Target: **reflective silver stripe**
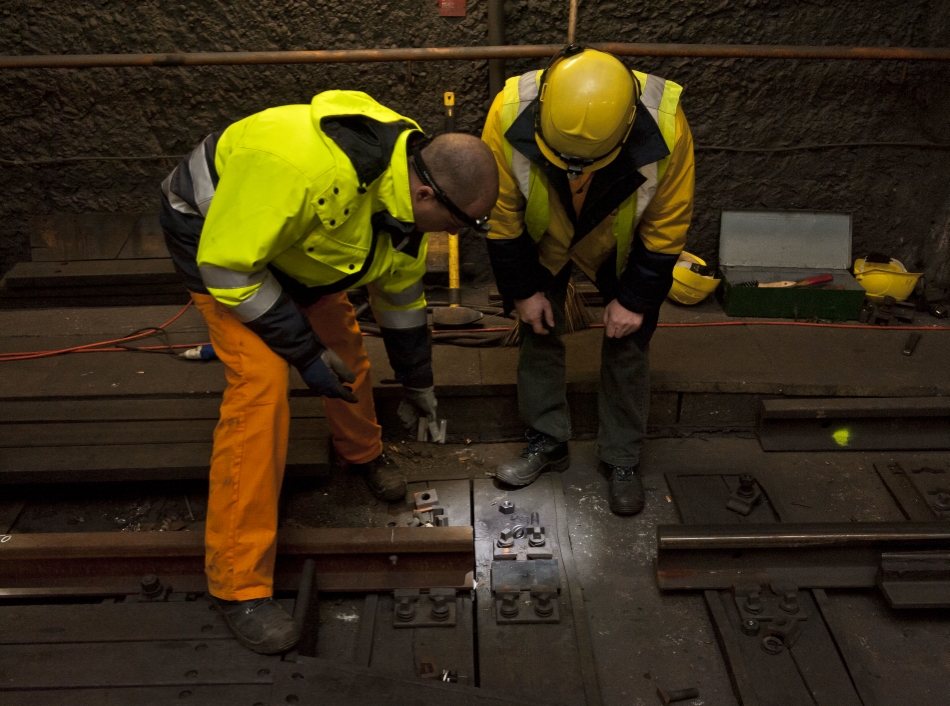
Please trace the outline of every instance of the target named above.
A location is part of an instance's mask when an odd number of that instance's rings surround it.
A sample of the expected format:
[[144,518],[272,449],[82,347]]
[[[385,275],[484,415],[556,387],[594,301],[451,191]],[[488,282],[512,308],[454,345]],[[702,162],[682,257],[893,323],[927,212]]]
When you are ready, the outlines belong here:
[[658,163],[654,162],[642,167],[638,170],[640,174],[646,177],[646,181],[641,185],[637,191],[637,204],[634,225],[639,223],[647,206],[655,194],[658,184],[657,176],[658,174]]
[[179,167],[175,168],[162,183],[161,187],[163,192],[172,208],[182,213],[192,215],[202,215],[178,195],[171,191],[171,182]]
[[194,192],[195,204],[202,216],[206,216],[215,191],[205,153],[205,143],[210,139],[210,135],[193,151],[189,159],[189,166]]
[[259,289],[246,300],[231,308],[232,313],[241,321],[245,323],[255,320],[271,309],[282,293],[282,289],[280,285],[270,272],[267,271]]
[[512,150],[512,155],[511,166],[513,175],[523,196],[528,200],[530,191],[530,177],[531,163],[522,153],[516,150]]
[[[634,225],[639,223],[647,207],[655,194],[658,184],[658,163],[654,162],[640,168],[638,172],[647,179],[639,188],[637,192],[637,207],[635,216]],[[658,126],[659,124],[659,113],[658,109],[661,103],[666,84],[665,80],[649,73],[641,97],[641,101],[647,109]]]
[[537,78],[536,78],[538,71],[530,71],[520,76],[518,85],[519,97],[521,102],[518,109],[518,116],[527,108],[528,104],[536,98],[538,94]]
[[423,282],[419,280],[400,292],[392,293],[386,292],[373,286],[372,293],[384,300],[389,304],[393,306],[400,307],[407,306],[417,301],[423,295]]
[[402,329],[413,328],[427,324],[427,316],[425,307],[420,309],[389,311],[383,311],[378,309],[374,309],[373,313],[380,327],[392,329]]
[[642,103],[655,114],[661,103],[664,91],[666,81],[649,73],[641,98]]
[[[516,150],[512,150],[511,168],[519,189],[527,200],[529,196],[530,188],[530,174],[531,164],[527,157]],[[538,95],[537,78],[538,71],[532,71],[522,75],[519,79],[518,86],[520,103],[518,109],[518,116],[522,113]]]
[[217,289],[234,289],[247,287],[264,281],[268,273],[266,269],[254,272],[241,272],[217,266],[200,266],[199,270],[203,281],[206,287]]

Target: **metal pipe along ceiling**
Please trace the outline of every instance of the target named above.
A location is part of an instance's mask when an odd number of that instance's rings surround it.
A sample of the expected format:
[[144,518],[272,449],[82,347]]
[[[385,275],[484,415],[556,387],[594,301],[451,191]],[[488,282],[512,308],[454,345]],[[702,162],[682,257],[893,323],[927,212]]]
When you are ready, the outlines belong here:
[[[551,57],[560,49],[562,45],[520,45],[460,47],[294,51],[165,53],[139,54],[47,55],[0,56],[0,69],[126,67],[175,67],[179,66],[394,62],[403,61],[438,61],[457,60],[468,61]],[[588,46],[620,56],[818,60],[895,60],[950,61],[950,48],[746,45],[602,43],[593,43]]]

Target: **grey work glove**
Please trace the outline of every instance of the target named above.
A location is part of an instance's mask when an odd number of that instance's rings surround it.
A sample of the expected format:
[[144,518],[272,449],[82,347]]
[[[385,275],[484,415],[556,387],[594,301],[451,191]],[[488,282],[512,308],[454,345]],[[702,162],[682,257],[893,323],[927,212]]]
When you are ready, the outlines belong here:
[[403,397],[397,409],[397,414],[407,430],[413,431],[417,428],[419,419],[424,417],[430,423],[437,422],[437,403],[433,385],[425,388],[417,388],[403,387]]
[[355,383],[356,376],[346,365],[339,356],[329,349],[325,349],[318,359],[304,368],[299,370],[302,378],[310,389],[328,398],[339,398],[353,404],[358,401],[350,388],[342,383]]

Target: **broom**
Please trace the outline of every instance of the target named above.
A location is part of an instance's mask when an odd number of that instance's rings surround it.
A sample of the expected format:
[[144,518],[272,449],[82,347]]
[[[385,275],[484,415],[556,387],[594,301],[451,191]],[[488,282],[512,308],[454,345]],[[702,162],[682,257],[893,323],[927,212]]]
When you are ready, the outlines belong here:
[[[564,333],[571,333],[588,328],[594,322],[594,318],[578,291],[572,278],[568,281],[565,302],[565,322]],[[520,318],[515,313],[515,319],[512,326],[501,341],[499,345],[504,347],[519,346],[522,338],[522,330]]]

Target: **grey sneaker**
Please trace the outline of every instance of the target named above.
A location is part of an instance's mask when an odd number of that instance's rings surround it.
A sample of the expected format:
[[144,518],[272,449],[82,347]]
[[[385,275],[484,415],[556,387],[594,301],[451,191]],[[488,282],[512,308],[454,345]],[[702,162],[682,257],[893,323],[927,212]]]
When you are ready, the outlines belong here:
[[604,463],[609,481],[608,497],[610,510],[617,515],[634,515],[638,513],[644,508],[645,500],[644,488],[638,472],[638,466],[616,466]]
[[350,465],[351,470],[363,475],[370,490],[376,498],[385,502],[395,502],[404,498],[407,491],[405,475],[398,468],[395,463],[384,454],[380,454],[377,458],[367,463]]
[[229,627],[239,642],[253,651],[262,654],[277,654],[285,652],[294,646],[299,640],[299,635],[292,618],[272,597],[239,601],[230,601],[211,596],[212,602],[225,619]]
[[551,471],[563,472],[570,466],[568,442],[559,442],[544,433],[529,429],[526,433],[528,444],[518,458],[500,464],[492,474],[504,483],[515,486],[525,486],[535,481],[542,472]]

